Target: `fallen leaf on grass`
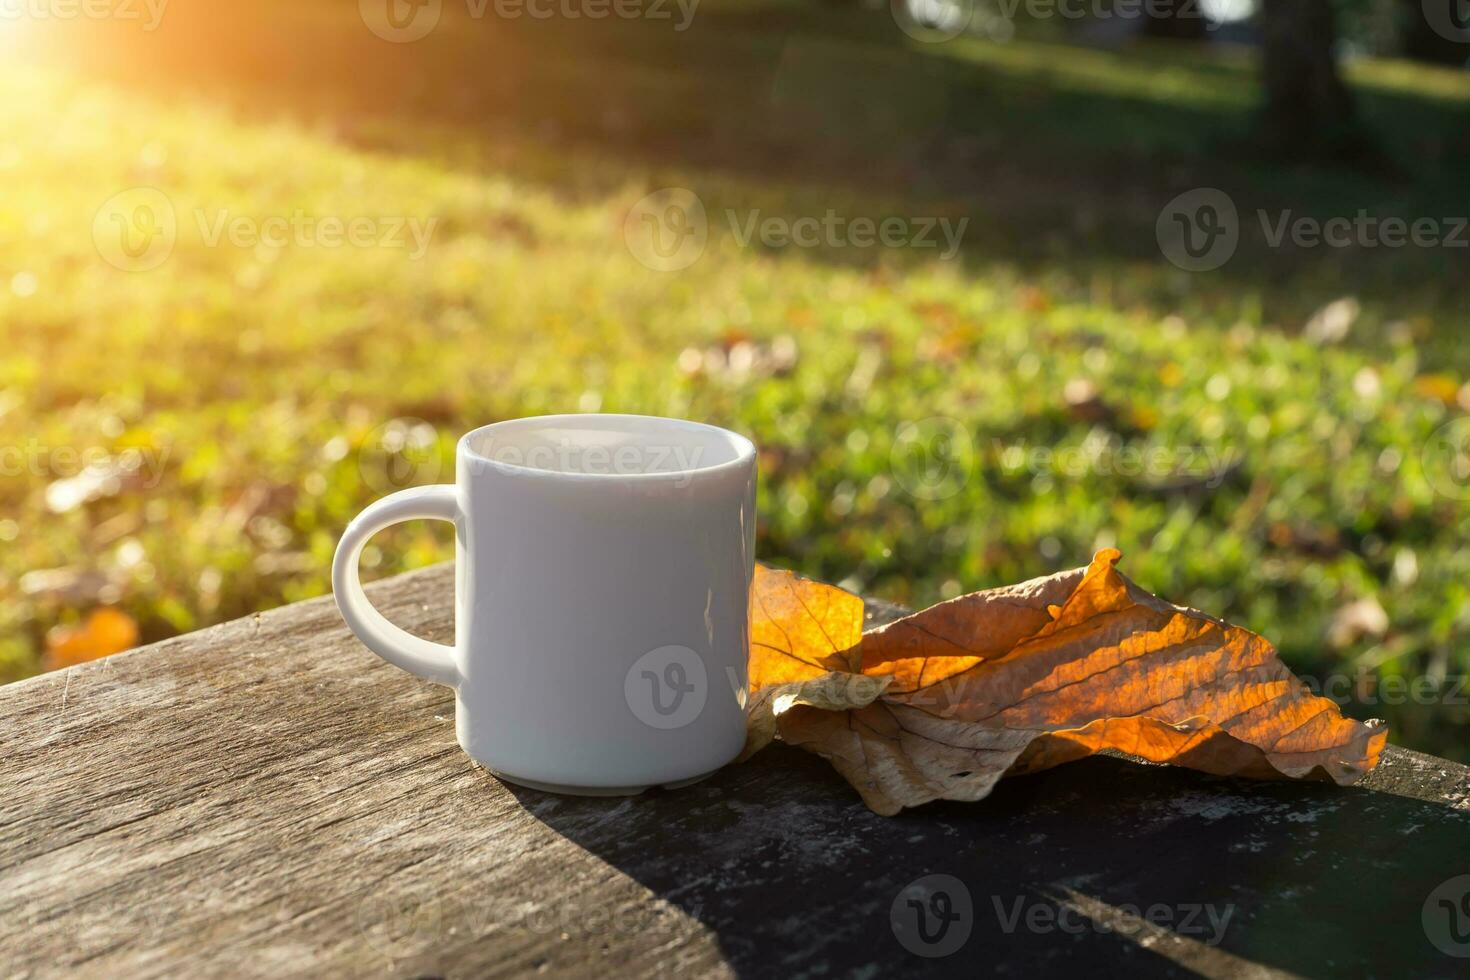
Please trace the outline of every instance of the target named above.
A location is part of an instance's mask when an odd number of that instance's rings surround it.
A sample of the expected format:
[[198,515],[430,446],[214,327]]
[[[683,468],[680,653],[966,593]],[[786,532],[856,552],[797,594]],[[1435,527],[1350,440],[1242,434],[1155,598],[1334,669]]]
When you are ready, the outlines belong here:
[[936,799],[979,800],[1005,775],[1036,771],[1112,748],[1138,758],[1224,775],[1331,779],[1340,784],[1353,782],[1376,765],[1387,738],[1383,723],[1346,720],[1334,702],[1314,695],[1280,662],[1271,643],[1254,633],[1148,594],[1117,571],[1118,550],[1100,551],[1088,568],[960,597],[861,635],[861,600],[840,590],[769,569],[759,569],[752,603],[751,732],[747,755],[769,742],[772,734],[828,758],[875,812],[889,815]]
[[56,628],[47,636],[46,669],[57,669],[101,658],[130,649],[137,644],[139,633],[136,622],[126,613],[111,607],[100,607],[90,613],[82,623],[76,626]]
[[1454,378],[1445,374],[1430,374],[1416,377],[1412,386],[1414,391],[1423,397],[1440,402],[1448,407],[1456,406],[1461,388]]

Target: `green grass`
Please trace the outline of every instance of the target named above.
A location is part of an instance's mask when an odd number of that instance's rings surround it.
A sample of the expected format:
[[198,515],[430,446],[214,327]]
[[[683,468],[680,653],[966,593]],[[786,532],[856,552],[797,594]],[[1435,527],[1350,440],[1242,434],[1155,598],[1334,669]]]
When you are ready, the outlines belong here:
[[[1463,76],[1382,62],[1353,69],[1366,114],[1401,165],[1392,176],[1277,169],[1248,150],[1255,76],[1242,54],[1203,57],[1158,47],[1103,53],[1038,41],[917,46],[868,16],[823,14],[817,8],[706,8],[682,36],[661,25],[470,25],[395,47],[366,36],[348,3],[187,20],[182,10],[157,37],[64,36],[41,68],[14,62],[0,69],[6,141],[0,148],[0,442],[41,461],[0,481],[0,678],[39,670],[47,630],[109,602],[130,612],[149,640],[328,591],[328,562],[339,530],[366,502],[401,484],[448,478],[455,436],[492,419],[582,409],[703,418],[750,434],[761,448],[760,557],[912,605],[1081,563],[1103,545],[1123,548],[1126,572],[1152,590],[1266,633],[1302,673],[1409,678],[1470,672],[1470,501],[1436,492],[1422,470],[1422,448],[1435,429],[1465,412],[1445,401],[1470,374],[1462,252],[1273,250],[1251,240],[1217,273],[1183,274],[1161,259],[1152,232],[1159,206],[1189,186],[1224,186],[1241,205],[1318,214],[1452,215],[1470,85]],[[741,247],[723,215],[968,216],[964,250],[951,263],[921,249]],[[396,248],[209,247],[193,216],[398,216],[437,221],[422,259]],[[623,216],[643,194],[672,185],[695,191],[713,220],[705,255],[678,274],[645,269],[624,246]],[[99,257],[92,221],[103,200],[137,185],[163,189],[180,219],[178,246],[155,271],[121,272]],[[1395,741],[1470,759],[1470,708],[1431,696],[1426,704],[1353,706],[1393,721]],[[65,452],[134,450],[161,464],[160,475],[120,472],[89,501],[68,507]],[[450,557],[450,537],[429,522],[382,534],[366,559],[379,576]],[[1320,347],[1300,334],[1314,309],[1351,294],[1363,311],[1344,342]],[[1386,635],[1329,639],[1338,609],[1371,597],[1389,614]],[[905,441],[914,426],[952,450],[946,479]],[[1217,487],[1164,470],[1201,468],[1231,462]],[[1132,450],[1155,462],[1147,473],[1128,470]]]

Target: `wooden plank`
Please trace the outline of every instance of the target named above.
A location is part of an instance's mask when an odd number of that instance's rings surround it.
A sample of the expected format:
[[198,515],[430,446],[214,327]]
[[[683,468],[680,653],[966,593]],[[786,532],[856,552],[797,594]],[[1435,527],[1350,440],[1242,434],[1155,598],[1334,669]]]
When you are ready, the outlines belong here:
[[[957,976],[1000,968],[1024,974],[1127,970],[1147,974],[1318,973],[1447,975],[1466,964],[1434,947],[1421,919],[1431,889],[1470,867],[1470,769],[1396,748],[1363,787],[1244,782],[1102,758],[1007,782],[981,804],[939,804],[890,820],[871,815],[822,760],[781,746],[691,788],[619,800],[560,798],[504,785],[469,762],[454,742],[451,695],[389,667],[356,644],[326,598],[278,610],[0,689],[0,974],[96,974],[484,976],[488,974],[887,975],[920,967]],[[900,945],[891,916],[910,915],[901,892],[931,873],[957,878],[970,899],[969,940],[953,955],[923,960]],[[369,592],[395,621],[437,640],[449,639],[452,577],[443,566],[375,585]]]

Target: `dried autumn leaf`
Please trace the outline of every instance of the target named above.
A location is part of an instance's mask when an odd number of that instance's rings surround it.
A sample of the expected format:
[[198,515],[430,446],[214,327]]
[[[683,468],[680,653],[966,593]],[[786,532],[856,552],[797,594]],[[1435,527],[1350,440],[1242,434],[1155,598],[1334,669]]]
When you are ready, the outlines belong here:
[[1007,587],[969,594],[941,603],[870,632],[861,639],[861,670],[869,675],[895,677],[890,692],[896,695],[932,685],[983,662],[1004,656],[1023,639],[1037,632],[1053,620],[1047,609],[1064,601],[1082,579],[1084,569],[1073,570]]
[[[1387,739],[1383,723],[1346,720],[1332,701],[1315,696],[1280,662],[1271,644],[1254,633],[1153,597],[1116,571],[1119,551],[1099,552],[1090,567],[949,601],[872,631],[861,639],[861,674],[890,681],[874,700],[824,704],[783,687],[768,698],[781,738],[827,757],[877,813],[889,814],[936,799],[979,800],[1005,775],[1035,771],[1111,748],[1140,758],[1222,774],[1258,777],[1329,778],[1345,785],[1375,766]],[[795,650],[794,659],[810,658],[811,651]]]
[[748,707],[746,743],[737,761],[744,761],[774,740],[781,724],[780,718],[797,709],[810,708],[837,718],[848,711],[868,707],[882,694],[887,685],[887,679],[846,672],[831,672],[818,677],[768,688],[754,695]]
[[747,742],[741,758],[747,758],[770,742],[776,734],[777,695],[781,695],[781,709],[803,702],[834,710],[870,703],[887,684],[880,678],[865,678],[859,671],[858,646],[862,639],[863,599],[842,590],[786,572],[757,565],[751,591],[748,724]]
[[139,634],[136,622],[124,612],[110,607],[101,607],[91,612],[82,623],[74,627],[54,629],[47,637],[46,666],[50,669],[61,668],[97,659],[127,650],[136,645]]
[[790,572],[757,565],[753,581],[751,599],[751,650],[749,675],[752,692],[774,685],[816,677],[831,671],[857,672],[859,664],[857,649],[862,639],[863,599],[838,588],[801,577]]

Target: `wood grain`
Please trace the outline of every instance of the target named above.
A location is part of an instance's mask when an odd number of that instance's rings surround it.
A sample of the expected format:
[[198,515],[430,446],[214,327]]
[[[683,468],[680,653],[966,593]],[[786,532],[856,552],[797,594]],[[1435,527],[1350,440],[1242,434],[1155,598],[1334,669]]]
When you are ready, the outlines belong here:
[[[893,820],[873,816],[823,761],[782,746],[687,789],[619,800],[567,799],[506,786],[468,761],[454,741],[451,694],[386,666],[352,639],[327,598],[278,610],[0,689],[0,975],[554,975],[890,975],[919,968],[956,977],[999,968],[1027,975],[1125,969],[1146,975],[1260,973],[1449,974],[1462,965],[1430,944],[1420,917],[1430,890],[1470,868],[1470,769],[1396,748],[1362,787],[1243,782],[1101,758],[1006,782],[981,805],[937,804]],[[918,959],[896,941],[889,914],[904,886],[927,873],[957,877],[972,898],[972,935],[957,954]],[[395,622],[436,640],[451,637],[452,574],[443,566],[370,586],[374,599]],[[1183,926],[1191,906],[1234,910],[1219,941]],[[1173,928],[1156,928],[1137,915],[1155,906],[1174,910]]]

